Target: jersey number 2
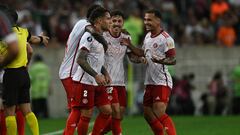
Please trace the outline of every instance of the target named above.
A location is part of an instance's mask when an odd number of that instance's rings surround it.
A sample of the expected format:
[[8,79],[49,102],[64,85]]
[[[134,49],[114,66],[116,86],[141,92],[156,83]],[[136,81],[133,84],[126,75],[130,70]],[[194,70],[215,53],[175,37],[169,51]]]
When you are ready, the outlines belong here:
[[87,97],[87,95],[88,91],[86,90],[82,91],[84,92],[83,95],[83,97]]

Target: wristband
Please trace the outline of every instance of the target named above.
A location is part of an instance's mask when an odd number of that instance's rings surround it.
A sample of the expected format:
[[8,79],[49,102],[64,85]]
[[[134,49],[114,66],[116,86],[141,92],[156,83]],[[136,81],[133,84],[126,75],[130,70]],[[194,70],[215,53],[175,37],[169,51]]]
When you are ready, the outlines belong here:
[[42,36],[38,36],[40,39],[40,45],[43,41],[43,37]]

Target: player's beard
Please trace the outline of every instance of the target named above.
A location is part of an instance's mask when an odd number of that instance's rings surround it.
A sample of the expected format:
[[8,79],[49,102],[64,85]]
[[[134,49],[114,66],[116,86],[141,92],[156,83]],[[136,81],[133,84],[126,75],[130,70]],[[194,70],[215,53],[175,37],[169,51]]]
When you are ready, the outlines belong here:
[[152,25],[145,25],[145,29],[148,31],[152,31],[153,29]]
[[113,25],[112,28],[114,32],[121,32],[122,27],[118,25]]
[[107,24],[103,24],[105,25],[102,25],[101,29],[104,31],[108,31],[109,30],[109,26]]

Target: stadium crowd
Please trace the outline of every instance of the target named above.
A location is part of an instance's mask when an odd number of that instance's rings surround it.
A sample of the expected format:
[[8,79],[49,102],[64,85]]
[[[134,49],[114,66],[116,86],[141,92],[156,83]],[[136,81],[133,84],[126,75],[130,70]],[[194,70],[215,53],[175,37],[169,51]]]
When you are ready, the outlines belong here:
[[142,18],[145,10],[151,8],[156,8],[163,12],[164,27],[174,38],[177,46],[213,45],[231,47],[240,44],[240,25],[239,21],[240,15],[240,2],[237,0],[163,0],[153,0],[149,1],[143,0],[130,0],[132,1],[122,0],[115,1],[113,0],[101,0],[103,1],[90,0],[35,0],[11,0],[6,1],[1,0],[1,3],[11,5],[18,10],[19,18],[19,22],[20,26],[29,28],[33,34],[38,34],[43,30],[51,37],[51,41],[58,46],[64,45],[72,28],[77,21],[85,16],[87,8],[89,5],[95,2],[103,5],[108,9],[118,9],[123,10],[126,16],[125,29],[126,27],[133,38],[134,44],[139,44],[142,42],[144,34]]

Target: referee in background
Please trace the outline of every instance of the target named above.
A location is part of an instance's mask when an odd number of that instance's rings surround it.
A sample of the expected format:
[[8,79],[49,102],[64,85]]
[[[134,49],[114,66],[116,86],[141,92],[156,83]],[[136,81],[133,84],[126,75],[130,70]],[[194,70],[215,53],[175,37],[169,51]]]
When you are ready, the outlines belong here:
[[[39,130],[37,118],[34,114],[31,109],[30,102],[30,80],[28,72],[26,67],[28,62],[27,53],[27,41],[31,40],[31,35],[27,29],[15,26],[11,29],[16,33],[17,37],[18,45],[13,46],[13,45],[7,47],[7,52],[2,61],[0,61],[0,68],[4,68],[5,72],[3,76],[3,101],[6,118],[5,121],[6,121],[7,133],[9,135],[17,135],[17,124],[16,120],[15,115],[16,106],[18,105],[23,113],[29,126],[31,130],[33,135],[39,135]],[[18,17],[18,16],[15,10],[9,9],[4,12],[10,17],[10,18],[15,25]],[[40,42],[43,42],[43,37],[39,37],[36,39]]]

